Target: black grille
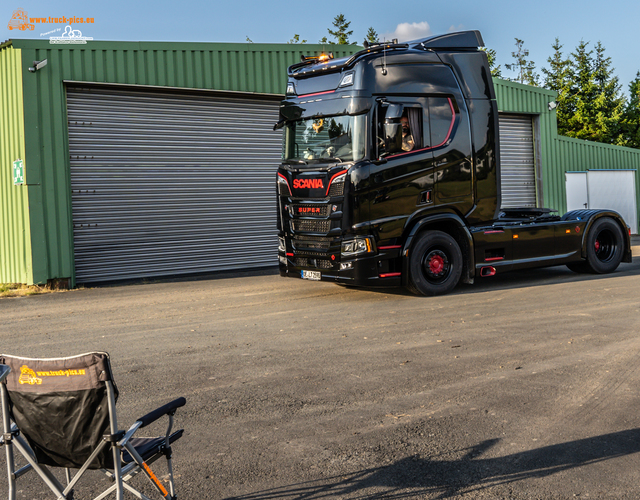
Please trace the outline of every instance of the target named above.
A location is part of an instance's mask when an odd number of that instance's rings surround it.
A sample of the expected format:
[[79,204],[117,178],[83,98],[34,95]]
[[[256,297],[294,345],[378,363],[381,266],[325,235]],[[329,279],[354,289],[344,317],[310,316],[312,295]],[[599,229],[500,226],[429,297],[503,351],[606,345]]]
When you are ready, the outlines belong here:
[[290,207],[290,212],[291,216],[314,217],[319,217],[324,218],[329,215],[329,205],[325,204],[291,204]]
[[332,197],[339,196],[343,196],[344,194],[344,182],[335,182],[331,184],[329,192],[329,196]]
[[330,241],[308,241],[296,240],[294,243],[295,248],[321,249],[324,250],[328,249],[330,246]]
[[322,236],[306,236],[308,235],[300,236],[294,235],[293,238],[294,240],[308,242],[306,241],[321,242],[327,242],[328,245],[332,240],[333,239]]
[[296,248],[295,251],[296,255],[303,255],[301,256],[311,257],[326,258],[327,254],[326,252],[317,252],[305,250],[303,250]]
[[323,269],[331,269],[333,266],[332,261],[324,259],[302,258],[296,258],[294,262],[296,267],[301,267]]
[[295,232],[306,232],[325,233],[329,232],[331,224],[331,220],[290,220],[292,230]]

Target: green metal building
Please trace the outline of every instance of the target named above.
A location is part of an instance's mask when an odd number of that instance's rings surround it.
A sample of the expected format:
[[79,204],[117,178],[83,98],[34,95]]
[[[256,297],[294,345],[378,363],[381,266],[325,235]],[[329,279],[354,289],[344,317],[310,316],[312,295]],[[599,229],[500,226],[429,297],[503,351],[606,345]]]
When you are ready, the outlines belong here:
[[[272,130],[286,83],[286,67],[300,60],[300,55],[322,51],[320,45],[124,42],[90,42],[84,45],[52,45],[46,40],[13,40],[0,45],[0,283],[42,284],[52,280],[69,280],[69,284],[261,267],[275,264],[277,243],[275,231],[274,176],[281,150],[280,133]],[[640,151],[558,137],[554,111],[548,106],[557,98],[554,92],[495,79],[500,114],[503,206],[547,206],[564,211],[582,195],[584,182],[588,205],[596,188],[606,184],[599,176],[589,192],[591,175],[610,172],[624,176],[625,186],[634,188],[625,198],[635,221],[632,231],[637,233]],[[356,46],[332,46],[336,58],[358,51]],[[46,66],[32,72],[34,63],[46,60]],[[578,195],[566,189],[578,185]]]

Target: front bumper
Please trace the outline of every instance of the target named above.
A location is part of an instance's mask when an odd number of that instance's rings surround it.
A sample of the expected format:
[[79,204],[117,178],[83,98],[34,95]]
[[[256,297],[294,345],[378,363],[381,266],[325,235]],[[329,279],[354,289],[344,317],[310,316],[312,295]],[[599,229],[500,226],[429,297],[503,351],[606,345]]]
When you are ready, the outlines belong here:
[[[351,258],[343,258],[339,252],[326,254],[321,257],[314,257],[302,256],[294,252],[289,252],[285,255],[279,251],[279,270],[281,276],[293,278],[332,282],[344,285],[368,287],[389,287],[402,286],[400,247],[387,250],[383,249],[368,255]],[[311,273],[303,273],[303,271],[311,271]]]

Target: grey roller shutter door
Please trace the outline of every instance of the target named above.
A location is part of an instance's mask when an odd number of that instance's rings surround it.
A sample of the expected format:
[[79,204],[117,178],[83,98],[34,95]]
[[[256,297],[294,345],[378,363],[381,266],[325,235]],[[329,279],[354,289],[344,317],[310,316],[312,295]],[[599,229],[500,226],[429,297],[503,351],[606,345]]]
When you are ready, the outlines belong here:
[[205,92],[199,94],[67,87],[67,96],[76,278],[81,283],[262,267],[277,264],[277,246],[275,176],[281,153],[281,133],[271,130],[278,117],[278,101],[221,96]]
[[536,193],[535,166],[532,118],[528,115],[517,115],[499,114],[501,175],[501,207],[536,207]]

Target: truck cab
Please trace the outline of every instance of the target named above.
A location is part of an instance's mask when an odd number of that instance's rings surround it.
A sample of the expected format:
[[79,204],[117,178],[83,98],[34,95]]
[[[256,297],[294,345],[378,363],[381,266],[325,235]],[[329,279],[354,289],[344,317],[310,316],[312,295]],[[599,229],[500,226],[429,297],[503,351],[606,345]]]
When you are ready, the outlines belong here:
[[369,46],[350,57],[335,60],[329,55],[309,57],[290,67],[286,95],[281,104],[278,126],[283,128],[283,157],[277,176],[280,275],[357,286],[404,286],[421,295],[448,293],[458,284],[512,269],[568,263],[576,269],[588,262],[585,235],[593,221],[604,216],[613,226],[607,228],[611,250],[604,260],[616,267],[622,259],[631,259],[628,232],[619,214],[594,210],[579,216],[557,217],[549,209],[500,209],[500,178],[498,114],[495,93],[480,32],[467,30],[401,44],[393,42]]

